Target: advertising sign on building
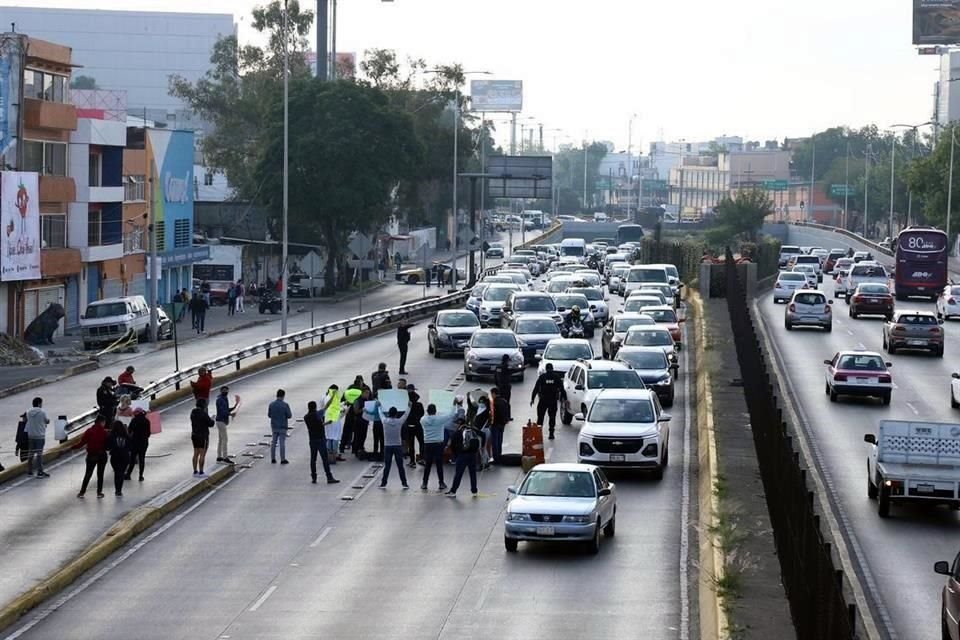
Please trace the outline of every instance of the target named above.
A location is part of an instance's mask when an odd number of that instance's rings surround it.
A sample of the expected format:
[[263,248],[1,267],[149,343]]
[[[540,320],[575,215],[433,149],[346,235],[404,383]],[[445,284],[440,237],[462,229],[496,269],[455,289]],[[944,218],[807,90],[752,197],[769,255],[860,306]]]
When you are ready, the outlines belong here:
[[950,45],[960,43],[960,1],[954,0],[913,0],[913,45]]
[[20,53],[23,49],[23,36],[16,34],[0,34],[0,166],[17,166],[16,157],[16,147],[17,125],[19,119],[20,91],[20,81],[19,72],[21,64]]
[[5,172],[0,172],[0,225],[2,236],[2,250],[0,256],[0,281],[36,280],[41,278],[41,243],[39,201],[39,185],[38,174],[34,172]]
[[471,110],[477,112],[517,112],[522,111],[522,81],[496,80],[471,80]]

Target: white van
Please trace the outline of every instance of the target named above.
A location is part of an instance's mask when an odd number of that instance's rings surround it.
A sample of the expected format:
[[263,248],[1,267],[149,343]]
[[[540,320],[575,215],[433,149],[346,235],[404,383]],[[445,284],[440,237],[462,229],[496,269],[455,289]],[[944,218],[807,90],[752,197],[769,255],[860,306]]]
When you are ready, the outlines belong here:
[[581,238],[566,238],[561,241],[560,250],[560,254],[561,258],[566,258],[570,257],[574,258],[579,262],[585,261],[587,253],[586,248],[586,241]]
[[604,223],[608,221],[608,217],[606,213],[602,212],[595,212],[593,215],[593,221],[595,222]]
[[89,304],[84,314],[80,316],[81,332],[85,350],[97,345],[109,345],[128,333],[130,329],[135,330],[139,339],[145,339],[149,336],[150,318],[150,309],[144,297],[139,295],[104,299]]

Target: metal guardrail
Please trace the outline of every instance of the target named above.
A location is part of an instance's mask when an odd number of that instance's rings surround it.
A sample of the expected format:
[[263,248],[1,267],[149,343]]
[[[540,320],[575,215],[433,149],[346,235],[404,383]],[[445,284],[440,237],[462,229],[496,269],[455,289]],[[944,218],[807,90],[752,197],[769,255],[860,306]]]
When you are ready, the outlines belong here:
[[816,223],[802,222],[791,222],[787,224],[798,226],[812,228],[845,236],[871,248],[871,250],[890,257],[894,257],[894,253],[889,249],[865,238],[857,234],[844,229]]
[[[377,324],[387,324],[401,317],[424,314],[457,304],[464,304],[470,290],[466,288],[455,293],[373,312],[269,339],[194,365],[153,382],[144,387],[141,397],[156,398],[159,394],[172,388],[178,390],[196,376],[200,367],[204,367],[212,371],[234,365],[236,371],[240,370],[242,361],[262,354],[269,360],[272,353],[282,352],[291,347],[295,353],[303,342],[319,339],[322,344],[332,334],[343,332],[345,337],[350,335],[351,330],[369,331]],[[99,413],[98,409],[92,409],[80,415],[67,420],[66,433],[71,434],[91,424]],[[538,243],[563,227],[558,223],[539,236],[517,246],[522,247]],[[481,271],[481,277],[496,273],[500,268],[500,264]]]

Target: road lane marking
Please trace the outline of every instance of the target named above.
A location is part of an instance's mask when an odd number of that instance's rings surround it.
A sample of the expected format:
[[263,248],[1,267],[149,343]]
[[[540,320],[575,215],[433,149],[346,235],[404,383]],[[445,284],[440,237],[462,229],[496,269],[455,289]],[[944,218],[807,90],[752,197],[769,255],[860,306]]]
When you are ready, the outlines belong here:
[[317,538],[310,544],[310,548],[314,548],[318,546],[332,530],[332,527],[328,527],[330,526],[324,528]]
[[276,590],[277,590],[278,586],[276,585],[272,585],[266,590],[254,604],[250,607],[248,611],[253,612],[257,611]]
[[[689,348],[683,350],[684,365],[684,417],[681,510],[680,549],[679,565],[680,579],[680,640],[689,640],[689,578],[688,574],[689,552],[689,541],[690,477],[691,458],[690,449],[691,418],[690,409],[690,383]],[[684,343],[689,345],[687,330],[684,326]],[[705,363],[697,363],[698,366],[705,366]]]
[[[79,451],[63,458],[53,463],[44,466],[44,470],[52,471],[71,462],[83,454],[83,452]],[[22,478],[6,485],[0,491],[0,496],[33,480],[41,480],[43,479],[25,475]]]
[[857,346],[858,349],[862,350],[866,350],[866,349],[865,345],[861,342],[859,342]]
[[551,446],[546,449],[544,459],[545,457],[545,462],[549,462],[552,456],[552,455],[554,448],[555,447]]
[[919,416],[920,414],[918,410],[912,403],[908,402],[904,403],[912,410],[915,415]]
[[75,588],[54,601],[53,603],[39,611],[36,616],[27,622],[15,632],[7,636],[3,640],[15,640],[21,637],[42,621],[61,608],[74,598],[79,595],[147,544],[161,535],[178,523],[229,484],[242,475],[243,471],[239,471],[234,474],[212,489],[184,511],[176,516],[143,539],[135,544],[108,565],[94,574]]

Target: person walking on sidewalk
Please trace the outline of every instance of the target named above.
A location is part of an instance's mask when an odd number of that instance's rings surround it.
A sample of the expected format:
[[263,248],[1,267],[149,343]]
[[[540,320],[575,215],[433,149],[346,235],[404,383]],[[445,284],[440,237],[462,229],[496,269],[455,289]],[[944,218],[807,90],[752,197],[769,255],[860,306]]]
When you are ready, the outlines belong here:
[[112,425],[106,447],[110,454],[110,462],[114,475],[115,495],[121,498],[127,467],[130,462],[131,441],[126,426],[122,421],[116,420]]
[[447,489],[444,479],[443,468],[443,452],[445,441],[445,433],[452,424],[454,416],[451,412],[439,416],[437,408],[434,404],[429,404],[426,409],[426,414],[421,421],[424,440],[423,449],[424,471],[421,489],[425,491],[428,489],[428,483],[431,471],[431,467],[435,465],[439,484],[438,489],[443,490]]
[[209,444],[210,428],[214,426],[214,421],[209,417],[206,400],[197,399],[195,408],[191,412],[190,416],[191,426],[191,438],[194,450],[193,457],[193,475],[203,477],[206,452]]
[[[384,434],[384,465],[382,478],[379,488],[386,489],[390,471],[393,463],[396,463],[399,476],[404,490],[409,489],[403,463],[403,452],[401,436],[401,430],[406,421],[409,414],[409,406],[401,413],[396,407],[390,406],[387,411],[386,416],[382,418]],[[382,405],[378,403],[378,410],[382,410]]]
[[558,404],[566,400],[566,395],[563,386],[563,375],[555,372],[552,362],[545,365],[545,372],[538,377],[531,395],[530,406],[533,406],[539,394],[539,401],[537,405],[537,424],[542,427],[545,415],[549,415],[549,439],[553,440],[555,436],[556,417]]
[[45,441],[46,429],[50,421],[42,407],[42,398],[36,396],[32,402],[32,406],[26,413],[26,420],[25,431],[28,438],[28,475],[33,475],[35,468],[37,478],[50,476],[43,469],[43,452]]
[[496,368],[494,377],[498,393],[506,402],[507,406],[507,412],[505,418],[506,422],[512,420],[510,413],[510,406],[512,391],[512,375],[509,364],[509,356],[504,353],[500,365]]
[[109,435],[104,426],[103,420],[98,418],[93,424],[85,430],[80,439],[72,448],[77,449],[86,447],[86,467],[80,490],[76,498],[83,498],[95,468],[97,473],[97,498],[103,498],[104,473],[107,460],[107,452],[106,448]]
[[205,334],[205,318],[206,312],[209,307],[209,303],[207,299],[207,294],[199,294],[195,292],[190,301],[190,307],[193,318],[193,325],[198,335]]
[[452,446],[456,455],[456,463],[454,479],[451,487],[445,496],[455,498],[465,470],[469,470],[471,493],[475,498],[478,494],[477,477],[477,466],[478,454],[482,446],[482,436],[477,430],[462,421],[453,437]]
[[209,402],[213,379],[212,373],[206,366],[201,366],[198,370],[198,379],[190,382],[193,394],[196,400],[203,400],[205,408]]
[[277,464],[276,451],[279,444],[281,464],[289,464],[285,454],[285,445],[289,420],[293,417],[290,407],[285,401],[285,390],[279,389],[276,394],[276,399],[270,403],[267,414],[270,421],[272,435],[271,444],[271,463]]
[[228,288],[227,296],[228,316],[233,316],[236,310],[237,290],[236,285],[232,284]]
[[236,284],[236,312],[240,313],[244,313],[244,296],[246,291],[245,286],[242,280],[238,280]]
[[405,368],[407,358],[408,346],[411,338],[409,329],[414,325],[407,322],[405,318],[401,320],[397,330],[397,342],[400,355],[398,375],[407,375]]
[[180,303],[179,312],[176,318],[176,322],[180,322],[184,318],[189,306],[190,300],[190,293],[187,288],[183,288],[179,294],[179,300],[174,301]]
[[332,474],[328,457],[324,419],[319,411],[315,401],[309,401],[307,414],[303,418],[308,431],[310,454],[310,471],[313,485],[317,483],[317,469],[316,465],[317,457],[320,457],[328,484],[335,484],[339,482]]
[[107,424],[111,424],[115,417],[118,404],[118,400],[115,391],[115,381],[108,376],[103,379],[96,393],[96,400],[99,413],[105,418]]
[[506,424],[509,419],[509,405],[506,401],[499,393],[498,389],[494,388],[490,390],[490,425],[492,445],[492,455],[494,463],[500,464],[501,459],[504,434]]
[[150,434],[150,423],[143,408],[139,407],[134,410],[134,415],[130,422],[128,427],[131,443],[131,454],[130,461],[125,474],[125,479],[130,481],[134,466],[139,466],[139,482],[144,481],[145,458],[149,443]]
[[218,434],[217,457],[216,461],[228,464],[235,464],[229,456],[228,443],[228,424],[238,405],[230,406],[229,397],[229,389],[226,385],[220,388],[220,393],[216,400],[216,415],[215,422]]

